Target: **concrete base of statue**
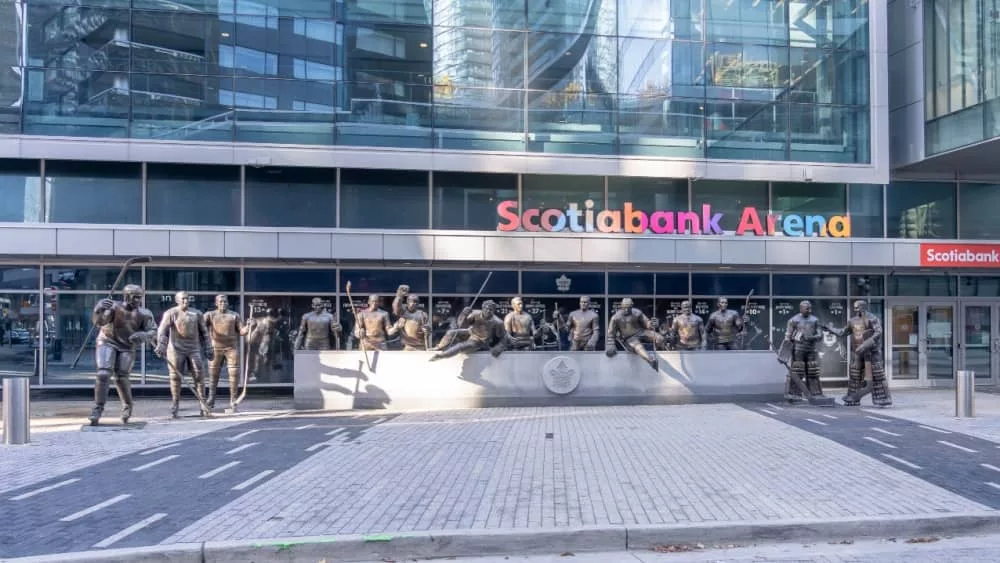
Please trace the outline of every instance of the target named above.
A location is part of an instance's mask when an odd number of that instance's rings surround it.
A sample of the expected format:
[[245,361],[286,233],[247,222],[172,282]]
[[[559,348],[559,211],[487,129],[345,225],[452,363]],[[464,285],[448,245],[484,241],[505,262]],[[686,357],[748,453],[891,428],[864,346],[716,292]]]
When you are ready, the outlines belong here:
[[429,362],[433,353],[396,351],[368,352],[368,362],[360,351],[297,351],[294,366],[294,398],[296,408],[332,410],[357,409],[401,410],[531,406],[676,404],[745,401],[782,400],[786,373],[771,351],[658,352],[658,372],[632,353],[620,352],[611,359],[602,352],[507,352],[495,359],[487,351]]

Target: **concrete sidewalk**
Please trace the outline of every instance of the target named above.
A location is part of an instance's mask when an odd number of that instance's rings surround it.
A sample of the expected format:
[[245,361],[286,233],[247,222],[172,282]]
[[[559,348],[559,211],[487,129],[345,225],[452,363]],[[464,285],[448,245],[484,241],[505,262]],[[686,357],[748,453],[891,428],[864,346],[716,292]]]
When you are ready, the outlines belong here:
[[[37,432],[35,445],[0,449],[0,510],[19,526],[7,536],[0,530],[0,556],[25,556],[48,552],[184,544],[194,561],[237,561],[281,556],[283,560],[363,561],[385,557],[431,556],[639,550],[670,543],[821,540],[968,532],[1000,526],[1000,486],[989,487],[991,467],[999,469],[1000,395],[978,394],[979,420],[949,422],[946,407],[954,404],[952,391],[896,391],[894,409],[814,409],[781,405],[697,405],[662,407],[525,408],[399,413],[292,413],[277,403],[247,404],[247,414],[206,420],[153,418],[141,431],[79,432],[88,404],[36,407],[36,425],[60,421],[64,429]],[[86,519],[64,519],[114,500],[112,508],[96,508],[101,538],[81,527]],[[166,401],[151,401],[137,409],[140,414],[165,409]],[[45,538],[70,537],[62,543],[32,543],[43,530]]]

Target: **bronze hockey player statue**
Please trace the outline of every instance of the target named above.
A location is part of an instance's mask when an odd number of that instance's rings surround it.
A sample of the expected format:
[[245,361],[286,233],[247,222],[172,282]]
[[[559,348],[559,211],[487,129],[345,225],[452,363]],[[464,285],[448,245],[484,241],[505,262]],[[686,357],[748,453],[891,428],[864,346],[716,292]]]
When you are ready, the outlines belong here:
[[883,331],[879,319],[869,311],[868,303],[862,299],[854,302],[854,315],[844,329],[826,329],[838,336],[848,335],[848,342],[851,355],[850,371],[847,394],[842,398],[844,404],[850,406],[858,406],[865,395],[872,393],[872,401],[875,406],[884,407],[892,406],[892,402],[886,378],[882,339]]
[[821,370],[816,344],[822,337],[822,328],[817,317],[812,314],[812,307],[810,301],[801,301],[800,312],[789,320],[786,328],[785,337],[778,354],[778,361],[788,368],[786,383],[785,397],[790,403],[805,398],[811,404],[819,406],[833,406],[835,402],[832,398],[824,397],[819,377]]
[[99,330],[95,348],[97,375],[95,383],[95,404],[89,417],[91,426],[97,425],[103,413],[109,394],[109,385],[112,375],[122,405],[121,420],[125,425],[132,415],[133,405],[130,376],[136,357],[136,348],[142,343],[154,343],[157,328],[152,313],[141,306],[144,291],[138,285],[130,284],[123,288],[123,302],[115,302],[110,299],[103,299],[97,303],[92,314],[92,322]]

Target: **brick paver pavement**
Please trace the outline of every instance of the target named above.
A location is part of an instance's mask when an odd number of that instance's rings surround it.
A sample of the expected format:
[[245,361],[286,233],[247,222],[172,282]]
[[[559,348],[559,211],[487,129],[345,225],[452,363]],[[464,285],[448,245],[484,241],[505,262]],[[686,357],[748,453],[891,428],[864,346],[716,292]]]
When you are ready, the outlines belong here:
[[539,528],[596,525],[628,525],[930,514],[985,511],[987,507],[946,491],[857,452],[733,404],[664,407],[558,408],[497,409],[405,414],[371,428],[360,441],[332,438],[331,444],[289,470],[167,539],[171,542],[452,529]]

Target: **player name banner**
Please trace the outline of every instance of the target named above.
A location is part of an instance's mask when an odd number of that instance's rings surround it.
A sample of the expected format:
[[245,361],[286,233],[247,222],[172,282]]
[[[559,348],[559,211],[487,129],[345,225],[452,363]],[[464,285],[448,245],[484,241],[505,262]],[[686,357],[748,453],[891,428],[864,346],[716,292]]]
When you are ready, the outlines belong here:
[[1000,268],[1000,245],[980,244],[921,243],[920,248],[920,263],[921,267],[944,268]]

